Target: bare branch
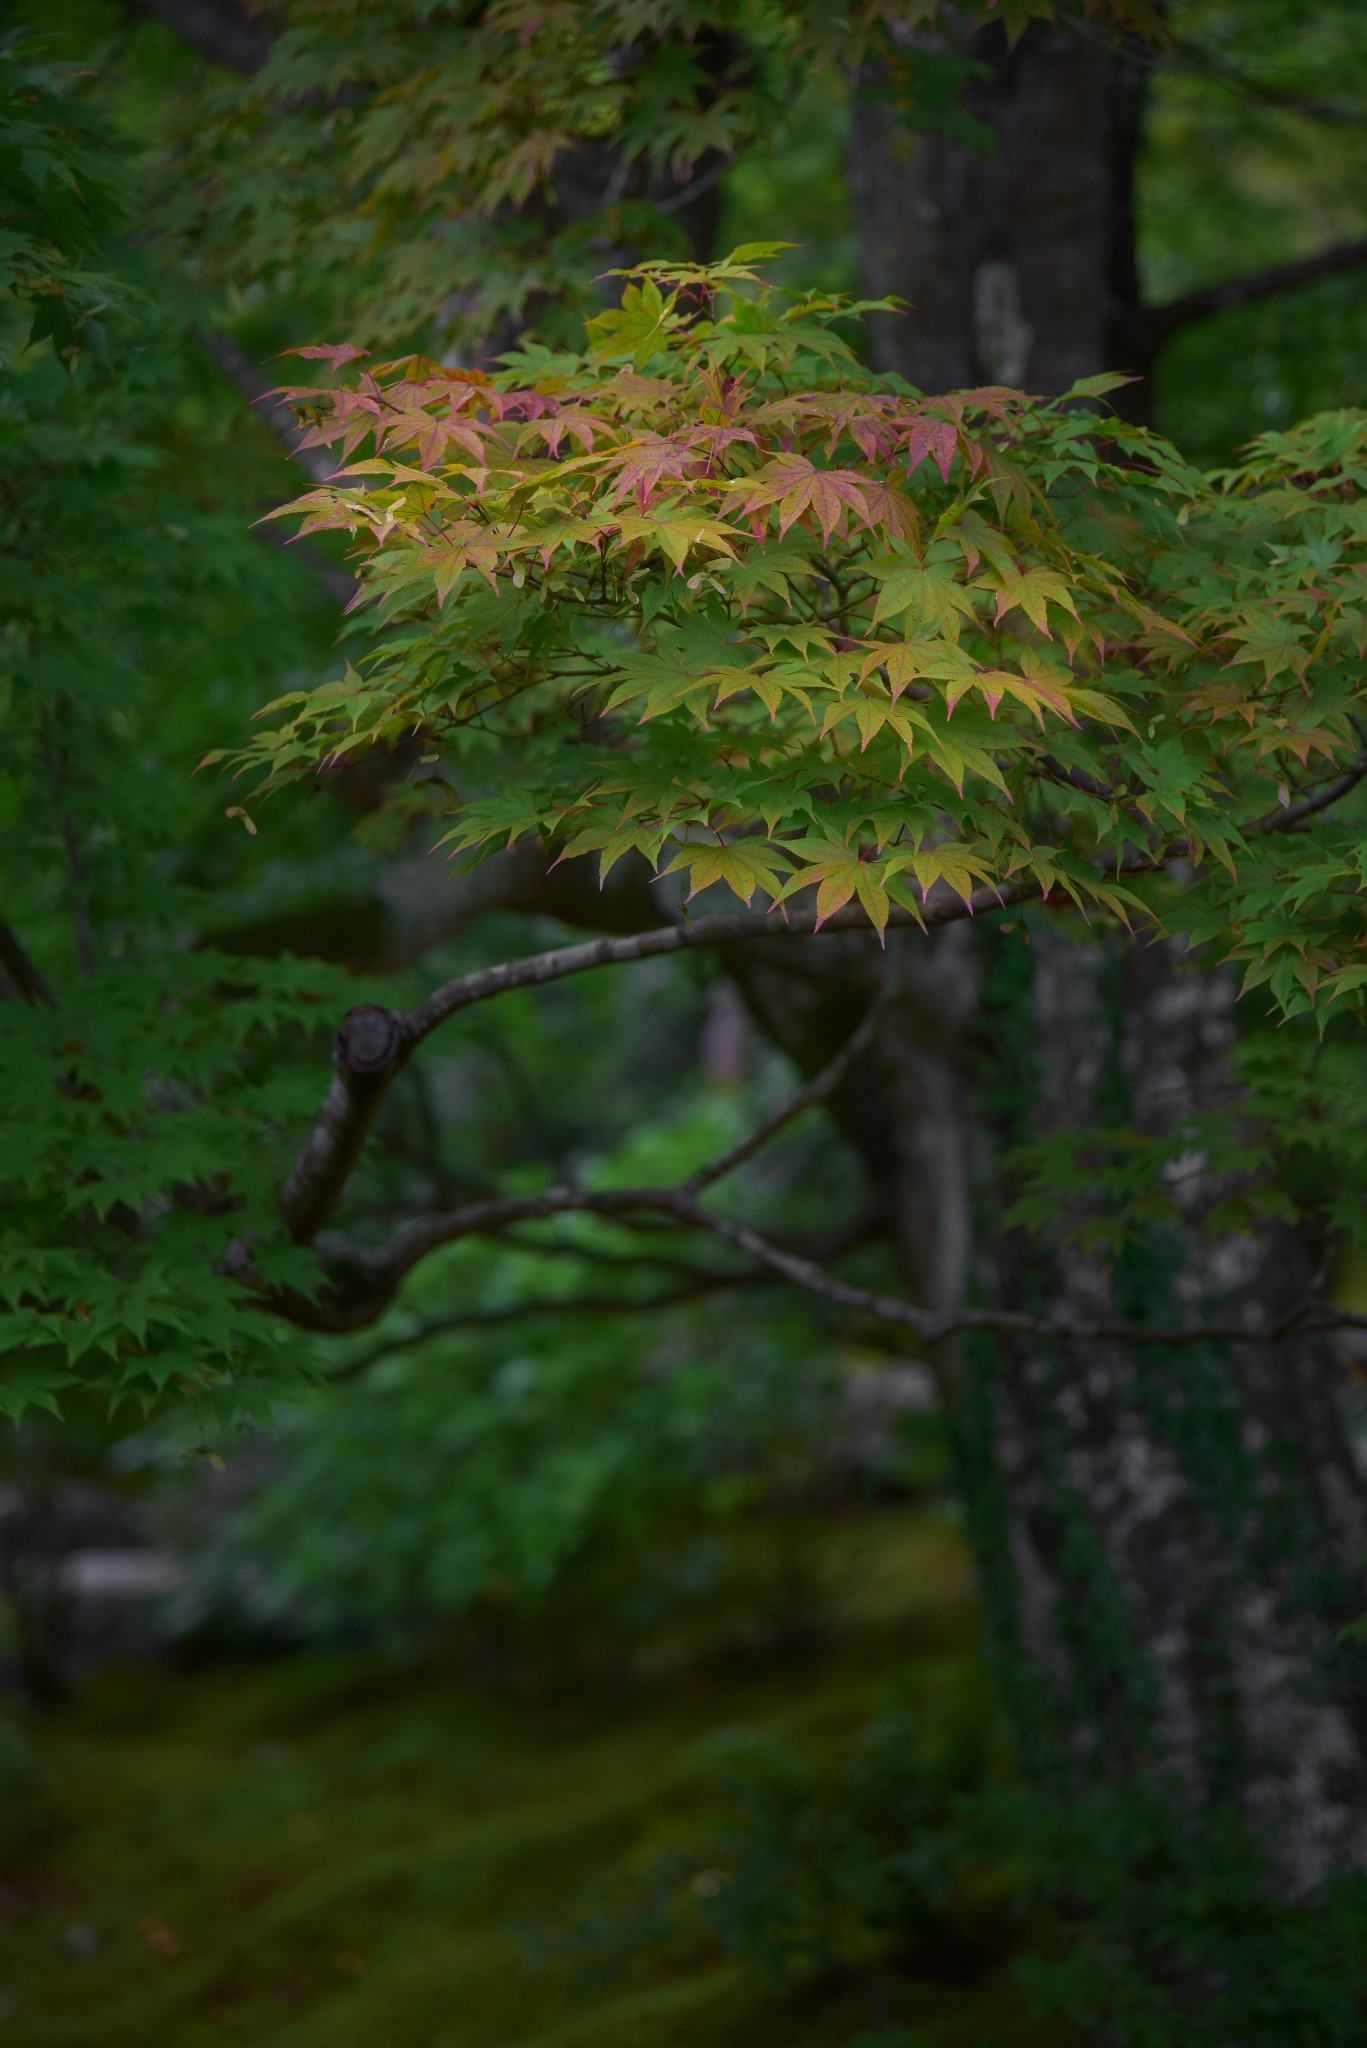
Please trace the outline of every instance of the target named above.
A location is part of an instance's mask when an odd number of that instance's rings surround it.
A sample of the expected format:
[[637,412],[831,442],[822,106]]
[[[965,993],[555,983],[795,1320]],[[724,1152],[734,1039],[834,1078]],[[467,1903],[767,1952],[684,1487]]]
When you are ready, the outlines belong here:
[[846,1283],[802,1255],[785,1250],[748,1225],[707,1211],[683,1187],[606,1190],[552,1189],[539,1196],[494,1198],[410,1224],[384,1249],[360,1247],[341,1239],[320,1240],[317,1248],[324,1265],[345,1276],[346,1291],[334,1301],[273,1298],[261,1302],[304,1327],[339,1333],[371,1324],[392,1299],[406,1273],[433,1251],[467,1236],[496,1233],[511,1224],[578,1212],[626,1220],[645,1211],[667,1216],[686,1228],[706,1231],[795,1286],[851,1312],[907,1332],[931,1349],[958,1332],[978,1330],[1050,1341],[1161,1345],[1278,1343],[1293,1335],[1367,1326],[1367,1317],[1307,1297],[1289,1315],[1272,1324],[1216,1323],[1187,1326],[1153,1326],[1121,1320],[1091,1322],[995,1309],[925,1310],[907,1301]]
[[56,999],[40,971],[32,961],[17,935],[8,924],[0,919],[0,967],[13,985],[20,998],[27,1003],[41,1002],[52,1008],[57,1008]]
[[[1367,110],[1342,101],[1307,98],[1291,88],[1256,79],[1245,68],[1230,61],[1217,50],[1165,31],[1160,39],[1146,44],[1134,35],[1124,39],[1125,62],[1130,66],[1153,71],[1164,69],[1193,71],[1229,88],[1234,95],[1263,108],[1341,125],[1367,126]],[[1116,47],[1113,28],[1070,10],[1061,16],[1074,34],[1107,47]]]
[[[281,1196],[287,1226],[297,1242],[310,1242],[339,1201],[383,1093],[423,1039],[459,1011],[514,988],[542,985],[583,972],[703,946],[725,945],[760,938],[805,938],[819,929],[815,910],[777,918],[770,909],[720,915],[619,936],[605,936],[477,970],[445,983],[409,1012],[382,1012],[394,1025],[387,1065],[354,1068],[347,1038],[352,1022],[375,1015],[370,1005],[348,1014],[337,1037],[332,1084],[320,1115]],[[1024,876],[1014,882],[978,889],[965,898],[947,891],[929,902],[920,916],[895,907],[889,922],[928,930],[1034,900],[1042,894],[1039,881]],[[1346,795],[1367,773],[1367,752],[1318,793],[1251,822],[1244,831],[1261,835],[1289,830]],[[1119,866],[1129,878],[1158,872],[1189,855],[1184,836],[1150,854],[1131,853]],[[851,905],[820,926],[827,933],[869,928],[862,912]]]
[[364,1005],[349,1011],[334,1041],[334,1076],[323,1105],[283,1191],[282,1208],[292,1235],[299,1242],[308,1242],[325,1221],[352,1170],[388,1086],[402,1061],[398,1018],[380,1006]]
[[718,1292],[783,1284],[777,1274],[741,1270],[733,1273],[698,1274],[694,1282],[648,1296],[608,1295],[578,1295],[570,1297],[536,1297],[495,1309],[475,1310],[429,1321],[398,1337],[378,1344],[326,1374],[329,1385],[360,1377],[369,1367],[399,1352],[413,1349],[434,1338],[499,1327],[528,1319],[583,1314],[608,1315],[649,1314]]
[[[780,920],[766,910],[721,915],[622,936],[606,936],[478,970],[442,985],[410,1013],[390,1013],[395,1027],[392,1052],[387,1067],[353,1072],[345,1039],[353,1012],[343,1021],[334,1052],[334,1080],[302,1154],[282,1193],[282,1211],[295,1241],[309,1242],[338,1202],[384,1091],[425,1037],[459,1011],[514,988],[541,985],[600,967],[665,955],[695,947],[727,944],[757,937],[808,937],[818,928],[815,911]],[[893,911],[893,923],[936,926],[1038,895],[1038,883],[1023,882],[975,892],[967,901],[956,896],[928,905],[921,920],[904,911]],[[826,920],[826,931],[861,928],[865,922],[861,912],[851,910]]]
[[270,53],[273,37],[257,15],[236,4],[234,0],[124,0],[131,10],[160,19],[212,60],[249,77],[261,69]]
[[1155,351],[1183,328],[1231,308],[1267,299],[1324,277],[1356,269],[1367,264],[1367,238],[1358,238],[1331,246],[1315,254],[1253,272],[1191,292],[1144,311],[1141,319],[1150,349]]
[[1243,828],[1245,836],[1269,834],[1293,829],[1307,818],[1330,807],[1353,789],[1367,774],[1367,750],[1363,750],[1344,771],[1295,803],[1280,807]]
[[299,464],[314,483],[326,482],[334,473],[336,465],[325,449],[300,447],[305,432],[287,405],[275,396],[267,374],[238,343],[220,331],[201,331],[198,338],[222,374],[256,410],[288,457]]
[[861,1022],[842,1048],[811,1081],[788,1096],[738,1144],[715,1160],[699,1169],[682,1184],[683,1192],[695,1196],[727,1175],[757,1153],[790,1122],[835,1092],[857,1059],[868,1049],[892,998],[895,979],[888,974]]

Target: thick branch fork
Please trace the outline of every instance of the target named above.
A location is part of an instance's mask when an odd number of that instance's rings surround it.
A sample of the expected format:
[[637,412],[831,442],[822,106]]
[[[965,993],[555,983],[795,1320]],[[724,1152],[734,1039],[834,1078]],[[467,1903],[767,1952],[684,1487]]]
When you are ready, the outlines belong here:
[[[831,1095],[870,1046],[893,989],[890,978],[847,1043],[818,1075],[796,1091],[738,1144],[675,1187],[600,1191],[560,1188],[532,1197],[496,1197],[413,1221],[381,1248],[319,1234],[340,1199],[389,1085],[423,1040],[457,1012],[515,987],[537,986],[600,967],[754,938],[808,937],[819,928],[814,911],[779,921],[765,909],[712,917],[621,936],[604,936],[479,970],[448,981],[408,1013],[365,1004],[349,1012],[336,1035],[332,1085],[282,1194],[283,1215],[295,1242],[315,1245],[324,1284],[317,1296],[258,1294],[259,1305],[303,1327],[336,1333],[368,1327],[389,1307],[408,1272],[433,1252],[465,1236],[500,1233],[514,1225],[578,1212],[629,1221],[652,1214],[712,1235],[744,1256],[750,1277],[766,1271],[847,1310],[903,1331],[932,1348],[972,1328],[1038,1339],[1160,1344],[1276,1342],[1294,1332],[1367,1323],[1308,1298],[1288,1320],[1274,1327],[1237,1324],[1165,1328],[1122,1322],[1084,1323],[1001,1310],[933,1311],[844,1282],[810,1259],[775,1244],[745,1223],[711,1212],[697,1197],[753,1156],[796,1116]],[[1367,774],[1366,750],[1346,768],[1297,800],[1242,826],[1246,838],[1293,830],[1349,793]],[[930,902],[921,917],[895,910],[893,922],[927,929],[1037,898],[1041,884],[1024,880]],[[1174,845],[1122,862],[1122,873],[1160,872],[1186,850]],[[827,931],[865,928],[863,914],[852,907],[825,922]]]
[[[319,1115],[282,1192],[282,1213],[295,1242],[311,1243],[339,1202],[387,1088],[420,1043],[440,1025],[466,1008],[515,988],[544,985],[586,971],[708,946],[869,928],[862,912],[852,906],[821,923],[813,911],[778,918],[769,910],[747,911],[667,925],[635,934],[604,936],[472,972],[442,984],[410,1012],[390,1012],[368,1004],[347,1014],[334,1045],[334,1077]],[[1037,899],[1044,893],[1038,880],[1024,879],[974,890],[967,898],[948,894],[927,904],[920,915],[894,907],[890,924],[927,930]],[[1243,825],[1244,836],[1263,836],[1291,830],[1346,796],[1367,774],[1366,750],[1334,778],[1292,804]],[[1185,841],[1150,854],[1136,854],[1121,863],[1120,873],[1129,877],[1159,872],[1186,854]],[[768,1132],[747,1143],[745,1157],[767,1140]]]
[[[715,916],[623,936],[606,936],[475,971],[443,984],[410,1012],[391,1012],[363,1005],[344,1019],[334,1046],[334,1078],[315,1124],[281,1195],[282,1213],[295,1242],[310,1243],[339,1201],[385,1091],[416,1048],[437,1027],[462,1010],[514,988],[539,986],[596,968],[662,956],[698,947],[727,945],[756,938],[809,937],[819,928],[815,912],[780,919],[767,910]],[[972,915],[1019,904],[1040,893],[1038,883],[1024,882],[975,891],[967,901],[954,897],[928,905],[920,920],[907,911],[893,910],[891,924],[934,928]],[[852,909],[827,919],[820,928],[830,932],[869,928],[862,912]]]
[[[370,1325],[393,1299],[407,1274],[434,1251],[472,1235],[497,1235],[513,1225],[572,1214],[591,1215],[626,1222],[652,1215],[666,1217],[685,1228],[706,1231],[744,1255],[752,1264],[850,1312],[898,1329],[931,1348],[964,1331],[980,1330],[1041,1340],[1159,1345],[1276,1343],[1290,1336],[1339,1327],[1367,1327],[1367,1319],[1309,1297],[1277,1324],[1220,1323],[1195,1326],[1153,1326],[1120,1320],[1091,1322],[994,1309],[927,1310],[899,1298],[846,1283],[810,1259],[779,1247],[750,1225],[706,1210],[684,1185],[679,1187],[596,1190],[557,1188],[536,1196],[491,1198],[413,1222],[381,1250],[358,1246],[345,1239],[321,1237],[316,1245],[322,1265],[340,1281],[336,1296],[318,1302],[272,1303],[301,1325],[336,1334]],[[734,1284],[745,1284],[750,1275],[740,1272]],[[617,1307],[651,1306],[622,1301]]]

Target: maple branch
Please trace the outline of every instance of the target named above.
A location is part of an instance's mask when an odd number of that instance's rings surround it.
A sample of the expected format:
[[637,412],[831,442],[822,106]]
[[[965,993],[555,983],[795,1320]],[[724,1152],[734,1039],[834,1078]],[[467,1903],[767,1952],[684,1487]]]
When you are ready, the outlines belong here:
[[693,1197],[729,1174],[763,1148],[785,1126],[811,1107],[828,1098],[839,1086],[855,1062],[870,1045],[892,998],[896,978],[889,972],[857,1028],[830,1061],[807,1084],[791,1093],[739,1143],[710,1163],[703,1166],[681,1184],[683,1192]]
[[361,1247],[342,1239],[319,1240],[319,1254],[341,1283],[332,1300],[276,1296],[260,1303],[304,1327],[336,1334],[375,1322],[412,1268],[434,1251],[467,1236],[496,1233],[513,1223],[569,1214],[593,1214],[625,1221],[644,1212],[665,1215],[686,1228],[706,1231],[745,1255],[752,1263],[837,1306],[909,1333],[932,1349],[957,1333],[973,1330],[1051,1341],[1160,1345],[1277,1343],[1297,1332],[1316,1335],[1334,1328],[1367,1328],[1367,1317],[1307,1297],[1287,1317],[1257,1327],[1244,1323],[1153,1326],[1122,1320],[1092,1322],[1000,1309],[924,1310],[905,1300],[843,1282],[814,1261],[780,1247],[747,1224],[707,1211],[683,1186],[600,1191],[558,1188],[537,1196],[492,1198],[410,1224],[384,1249]]
[[1295,803],[1280,807],[1243,828],[1245,834],[1268,834],[1292,829],[1309,817],[1328,808],[1350,792],[1367,774],[1367,747],[1339,775]]
[[[768,909],[720,915],[621,936],[605,936],[474,971],[443,984],[409,1013],[378,1011],[369,1005],[347,1014],[334,1045],[334,1076],[317,1121],[282,1192],[280,1207],[295,1242],[311,1242],[340,1198],[382,1094],[425,1037],[461,1010],[515,988],[541,985],[596,968],[760,937],[808,937],[820,923],[814,911],[777,921]],[[1039,883],[1024,881],[928,905],[919,921],[908,911],[895,910],[891,921],[897,925],[922,923],[928,928],[1020,902],[1039,893]],[[827,932],[867,927],[863,913],[852,907],[824,921]],[[378,1028],[365,1020],[378,1015],[391,1019],[388,1056],[377,1065]],[[351,1020],[357,1018],[365,1050],[357,1067],[348,1033]]]
[[1327,248],[1312,255],[1249,273],[1211,286],[1200,288],[1167,302],[1145,309],[1141,319],[1150,350],[1158,350],[1180,329],[1236,306],[1257,302],[1322,278],[1367,265],[1367,238],[1356,238]]
[[[334,1046],[334,1076],[319,1117],[282,1192],[281,1208],[295,1242],[310,1243],[337,1204],[386,1089],[420,1043],[435,1029],[465,1008],[515,988],[541,985],[600,967],[657,957],[695,947],[726,945],[761,938],[806,938],[821,929],[829,933],[870,929],[863,912],[853,904],[822,922],[812,910],[776,920],[770,909],[723,914],[625,935],[605,936],[477,970],[446,982],[408,1013],[361,1005],[344,1019]],[[889,924],[930,930],[1037,899],[1044,893],[1040,881],[1023,877],[1014,882],[977,888],[966,897],[948,893],[927,903],[920,915],[894,906]],[[1366,750],[1343,772],[1317,792],[1248,823],[1242,831],[1260,835],[1287,831],[1341,799],[1367,775]],[[1120,873],[1131,878],[1160,872],[1189,853],[1185,837],[1149,854],[1130,853],[1120,864]]]
[[732,1273],[698,1273],[694,1281],[643,1298],[620,1295],[578,1295],[571,1297],[536,1297],[495,1309],[474,1310],[431,1320],[399,1337],[377,1344],[326,1374],[329,1385],[356,1379],[373,1365],[396,1353],[413,1349],[435,1337],[459,1334],[468,1330],[499,1327],[528,1318],[581,1314],[621,1315],[654,1313],[716,1292],[781,1284],[778,1275],[743,1270]]
[[32,961],[18,936],[8,924],[0,919],[0,966],[23,1001],[30,1004],[41,1002],[54,1010],[57,1006],[56,999],[40,971]]
[[275,39],[256,15],[235,4],[235,0],[124,0],[131,11],[158,18],[213,61],[249,77],[263,68]]

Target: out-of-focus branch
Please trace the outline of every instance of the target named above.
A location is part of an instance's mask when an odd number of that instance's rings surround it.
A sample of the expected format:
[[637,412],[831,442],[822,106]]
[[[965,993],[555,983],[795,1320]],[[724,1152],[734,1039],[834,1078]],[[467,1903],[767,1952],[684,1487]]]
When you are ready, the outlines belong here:
[[200,332],[199,340],[222,374],[256,410],[287,455],[298,463],[313,483],[324,483],[333,473],[336,466],[325,449],[300,447],[305,432],[287,405],[275,395],[266,373],[236,341],[221,332]]
[[[312,483],[322,483],[332,474],[333,465],[325,450],[300,447],[303,431],[287,406],[275,397],[264,372],[241,346],[222,332],[201,332],[199,341],[226,379],[239,391],[263,420],[286,455],[302,468]],[[305,543],[294,540],[268,522],[254,529],[266,544],[289,548],[343,608],[356,596],[356,581],[346,570],[330,563]]]
[[275,38],[257,15],[229,0],[124,0],[131,11],[160,19],[190,44],[212,60],[247,76],[254,75],[265,63]]
[[706,1210],[683,1187],[601,1190],[557,1188],[538,1196],[494,1198],[413,1222],[385,1248],[361,1247],[339,1238],[318,1240],[320,1259],[342,1282],[334,1297],[262,1299],[262,1304],[303,1327],[336,1334],[369,1326],[389,1304],[406,1274],[432,1252],[467,1236],[496,1233],[511,1224],[569,1214],[591,1214],[624,1221],[649,1213],[666,1216],[686,1229],[706,1231],[788,1282],[845,1310],[907,1332],[931,1348],[963,1330],[980,1330],[1053,1341],[1158,1345],[1278,1343],[1294,1335],[1367,1327],[1367,1317],[1319,1300],[1303,1300],[1291,1314],[1274,1323],[1206,1323],[1188,1326],[1146,1325],[1122,1320],[1093,1322],[994,1309],[926,1310],[902,1299],[845,1283],[812,1260],[784,1249],[747,1224]]
[[1238,276],[1219,284],[1201,288],[1145,310],[1142,319],[1149,351],[1157,350],[1181,329],[1231,308],[1266,299],[1328,276],[1367,266],[1367,238],[1356,238],[1330,247],[1309,256]]
[[681,1184],[685,1193],[696,1196],[754,1156],[787,1124],[834,1093],[862,1053],[871,1045],[878,1026],[894,994],[894,979],[889,973],[855,1031],[828,1064],[807,1083],[787,1097],[743,1139],[723,1155],[699,1169]]
[[742,1270],[731,1273],[698,1273],[694,1281],[648,1296],[610,1294],[531,1298],[499,1308],[474,1310],[431,1320],[402,1335],[376,1345],[328,1373],[328,1384],[352,1380],[391,1355],[419,1347],[433,1338],[459,1335],[470,1331],[500,1327],[523,1320],[581,1314],[606,1315],[650,1314],[719,1292],[784,1285],[779,1276],[764,1271]]
[[40,971],[32,961],[17,935],[8,924],[0,920],[0,966],[21,999],[30,1004],[39,1002],[56,1009],[56,999]]

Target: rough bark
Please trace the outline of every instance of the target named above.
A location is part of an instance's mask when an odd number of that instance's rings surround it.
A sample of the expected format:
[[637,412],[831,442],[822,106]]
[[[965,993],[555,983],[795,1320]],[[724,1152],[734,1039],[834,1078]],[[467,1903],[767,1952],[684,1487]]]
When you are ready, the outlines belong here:
[[[1012,1650],[1045,1686],[1072,1777],[1164,1767],[1193,1803],[1235,1795],[1289,1890],[1303,1893],[1333,1868],[1367,1864],[1367,1734],[1360,1701],[1343,1695],[1332,1649],[1335,1600],[1352,1597],[1367,1520],[1343,1422],[1341,1374],[1325,1339],[1191,1355],[1097,1343],[1046,1348],[1016,1339],[989,1346],[988,1462],[998,1494],[1001,1557],[983,1557],[984,1579],[1006,1589]],[[1144,69],[1122,51],[1064,27],[1033,26],[1012,51],[997,29],[956,45],[987,68],[966,92],[966,109],[999,138],[994,154],[900,122],[877,76],[863,80],[850,162],[870,292],[901,294],[910,311],[874,322],[875,357],[925,390],[996,381],[1053,394],[1104,368],[1144,371],[1171,327],[1141,308],[1134,245],[1134,169],[1143,111]],[[1059,1244],[1051,1252],[1000,1233],[974,1100],[972,1045],[1000,1036],[990,994],[978,1002],[972,935],[954,930],[924,949],[871,1052],[835,1106],[887,1203],[909,1282],[923,1301],[952,1308],[969,1274],[990,1301],[1080,1322],[1159,1314],[1154,1301],[1116,1300],[1126,1276]],[[1181,973],[1170,950],[1135,947],[1124,961],[1119,1044],[1109,1044],[1098,989],[1102,955],[1058,943],[1043,950],[1026,1037],[999,1046],[1006,1079],[1035,1122],[1098,1114],[1101,1065],[1118,1060],[1137,1125],[1153,1125],[1222,1077],[1234,1029],[1231,990],[1224,976]],[[1170,1301],[1189,1320],[1276,1319],[1307,1285],[1307,1252],[1284,1228],[1208,1247],[1193,1227],[1166,1247]],[[762,1024],[807,1067],[819,1061],[842,1012],[869,998],[881,970],[875,950],[847,940],[803,955],[823,971],[804,987],[790,963],[738,960],[733,967]]]
[[[1049,1679],[1061,1730],[1082,1774],[1155,1764],[1195,1803],[1236,1796],[1288,1890],[1303,1894],[1335,1868],[1367,1865],[1367,1721],[1334,1652],[1334,1629],[1358,1608],[1367,1516],[1343,1415],[1341,1372],[1325,1338],[1181,1354],[1105,1344],[1043,1348],[1007,1338],[997,1347],[997,1444],[1011,1546],[1019,1647]],[[1172,945],[1130,949],[1119,964],[1124,983],[1110,1017],[1098,986],[1104,955],[1055,940],[1035,949],[1036,1128],[1105,1122],[1103,1095],[1119,1086],[1135,1129],[1153,1131],[1229,1091],[1234,995],[1226,974],[1187,971]],[[1307,1248],[1280,1222],[1254,1235],[1205,1237],[1197,1226],[1220,1189],[1196,1160],[1181,1182],[1185,1221],[1109,1264],[1063,1239],[1088,1206],[1080,1201],[1051,1246],[999,1237],[983,1260],[985,1287],[1002,1303],[1047,1301],[1052,1312],[1095,1319],[1122,1312],[1163,1320],[1173,1303],[1194,1320],[1276,1321],[1307,1291]]]
[[[1305,1893],[1336,1868],[1367,1865],[1367,1718],[1334,1646],[1334,1629],[1367,1603],[1361,1582],[1367,1511],[1345,1424],[1342,1372],[1327,1339],[1315,1337],[1277,1344],[1187,1349],[993,1339],[987,1373],[988,1455],[1000,1504],[1003,1557],[983,1556],[984,1575],[1008,1586],[1003,1647],[1033,1673],[1032,1703],[1072,1784],[1156,1768],[1196,1808],[1235,1797],[1289,1892]],[[864,1158],[917,1300],[952,1312],[972,1278],[980,1300],[1081,1323],[1119,1320],[1263,1327],[1292,1310],[1311,1280],[1306,1247],[1282,1224],[1251,1237],[1202,1238],[1196,1217],[1218,1191],[1199,1170],[1189,1176],[1190,1223],[1113,1270],[1057,1235],[1051,1245],[999,1230],[1000,1197],[985,1159],[981,1046],[995,1028],[980,962],[1001,935],[955,927],[932,936],[891,935],[887,955],[854,934],[814,941],[799,949],[749,944],[727,963],[764,1031],[813,1072],[852,1029],[888,974],[896,979],[878,1033],[832,1102],[843,1130]],[[1124,985],[1108,1019],[1099,988],[1105,955],[1046,935],[1036,971],[1028,1050],[1006,1038],[1004,1080],[1018,1105],[1006,1138],[1105,1117],[1104,1091],[1120,1075],[1135,1128],[1154,1130],[1228,1085],[1234,991],[1225,975],[1186,971],[1170,946],[1135,947],[1110,964]],[[936,1361],[967,1428],[970,1365],[953,1345]]]
[[[897,112],[879,78],[865,78],[852,131],[850,176],[863,236],[865,283],[876,294],[900,294],[907,312],[873,317],[874,354],[879,363],[929,392],[993,382],[1053,394],[1102,367],[1137,368],[1139,291],[1134,249],[1134,166],[1142,112],[1145,71],[1122,51],[1073,31],[1035,24],[1012,49],[1000,29],[983,31],[966,44],[966,53],[986,69],[963,94],[965,110],[999,139],[990,154],[957,135],[916,131]],[[952,30],[933,39],[938,47],[954,47]]]

